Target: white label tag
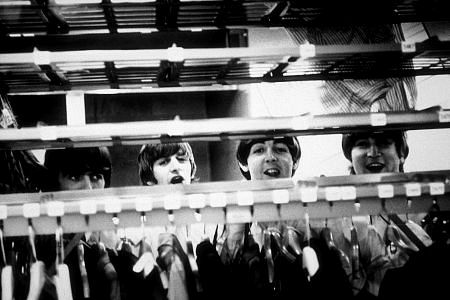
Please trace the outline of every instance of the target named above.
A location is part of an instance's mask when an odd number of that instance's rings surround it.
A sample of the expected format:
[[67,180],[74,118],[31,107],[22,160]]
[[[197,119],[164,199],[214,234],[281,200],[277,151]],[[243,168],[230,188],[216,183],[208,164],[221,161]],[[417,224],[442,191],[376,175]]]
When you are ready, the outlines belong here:
[[7,218],[7,206],[5,205],[0,205],[0,219],[3,220]]
[[407,183],[403,186],[405,186],[406,192],[406,196],[409,197],[413,197],[420,196],[421,194],[421,185],[418,183]]
[[32,218],[39,217],[40,215],[40,204],[38,203],[25,203],[27,204],[23,204],[23,216],[26,218]]
[[337,201],[342,199],[342,195],[341,188],[339,187],[325,187],[325,197],[327,201]]
[[140,212],[144,212],[151,211],[153,207],[152,204],[153,204],[152,201],[153,200],[150,198],[145,199],[138,199],[135,201],[135,205],[136,211]]
[[301,201],[306,203],[311,202],[316,202],[317,200],[317,195],[318,187],[316,186],[312,187],[301,187],[300,190]]
[[382,185],[378,185],[378,194],[379,198],[392,198],[394,195],[394,189],[393,185],[387,184],[380,184]]
[[430,195],[443,195],[445,192],[445,188],[444,183],[440,182],[431,182],[433,183],[429,183],[430,191]]
[[189,207],[193,209],[195,209],[204,208],[206,204],[206,196],[203,194],[191,194],[186,197],[188,197]]
[[416,51],[416,45],[415,43],[407,42],[402,42],[401,45],[401,49],[403,53],[412,53]]
[[172,46],[167,49],[167,60],[171,62],[180,62],[184,61],[185,58],[184,53],[184,49],[181,47],[177,47],[174,43]]
[[444,123],[450,122],[450,111],[439,111],[439,122]]
[[387,117],[385,113],[372,113],[371,112],[370,117],[371,126],[385,126],[387,123]]
[[172,194],[173,195],[168,195],[164,196],[164,208],[167,210],[173,210],[180,209],[181,207],[181,200],[179,196],[180,195],[176,195]]
[[117,213],[121,212],[122,208],[121,207],[121,202],[117,199],[108,199],[104,201],[105,208],[105,212],[108,213]]
[[273,190],[272,193],[272,197],[273,203],[278,204],[284,204],[289,202],[289,191],[287,190]]
[[315,45],[311,44],[303,44],[299,46],[300,59],[301,57],[302,59],[314,57],[316,56],[316,50]]
[[209,203],[211,207],[226,207],[227,204],[226,195],[225,193],[211,193],[209,196]]
[[341,191],[343,201],[344,200],[355,200],[356,198],[356,190],[355,186],[343,186],[342,188],[341,186]]
[[80,213],[83,215],[89,215],[96,214],[97,212],[97,205],[95,201],[93,201],[83,200],[79,202],[80,208]]
[[47,65],[51,63],[50,56],[50,52],[48,51],[40,51],[36,48],[34,48],[33,53],[33,60],[36,65]]
[[41,140],[56,140],[57,138],[57,131],[56,126],[44,126],[38,128],[39,136]]
[[237,204],[240,206],[250,206],[254,204],[253,196],[253,192],[251,191],[240,191],[236,193],[237,200]]
[[60,201],[51,201],[46,204],[47,206],[47,215],[51,217],[62,216],[64,215],[64,202]]

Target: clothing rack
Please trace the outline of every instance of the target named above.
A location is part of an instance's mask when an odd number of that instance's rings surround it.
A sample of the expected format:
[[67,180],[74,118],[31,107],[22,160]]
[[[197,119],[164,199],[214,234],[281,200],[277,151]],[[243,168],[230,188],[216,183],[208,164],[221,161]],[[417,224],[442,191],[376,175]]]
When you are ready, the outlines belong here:
[[[236,181],[201,183],[189,185],[110,188],[101,190],[67,191],[47,193],[12,194],[0,196],[0,218],[3,222],[5,236],[27,235],[30,220],[37,234],[53,234],[59,217],[65,232],[80,232],[141,226],[141,216],[146,215],[146,226],[158,225],[162,226],[201,223],[238,223],[260,221],[272,221],[302,219],[307,212],[310,217],[319,219],[383,214],[428,212],[432,205],[439,205],[441,210],[450,210],[450,170],[396,174],[392,173],[346,176],[318,177],[297,181],[290,179],[284,179],[253,181]],[[119,222],[113,223],[112,217],[118,218]]]

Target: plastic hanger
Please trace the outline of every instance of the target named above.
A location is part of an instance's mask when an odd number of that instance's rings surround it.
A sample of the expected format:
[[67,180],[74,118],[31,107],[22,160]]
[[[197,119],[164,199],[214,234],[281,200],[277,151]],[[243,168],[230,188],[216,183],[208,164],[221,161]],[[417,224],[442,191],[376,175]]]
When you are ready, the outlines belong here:
[[351,248],[351,255],[352,275],[352,279],[358,279],[359,277],[360,258],[359,247],[359,243],[357,234],[357,230],[353,222],[353,218],[351,218],[351,223],[352,225],[350,230],[351,238],[350,236]]
[[38,300],[44,286],[46,276],[45,273],[45,265],[42,261],[38,261],[37,259],[35,243],[35,234],[31,219],[28,219],[28,233],[29,243],[31,247],[31,257],[32,263],[30,269],[30,284],[29,291],[27,296],[27,300]]
[[139,245],[139,258],[133,267],[133,271],[137,273],[143,272],[144,278],[148,276],[157,265],[156,261],[152,252],[151,247],[148,243],[146,237],[145,228],[146,216],[144,212],[140,215],[141,227],[141,232],[142,236]]
[[61,217],[57,217],[57,228],[55,232],[56,245],[57,269],[56,275],[53,278],[55,284],[58,300],[73,300],[68,266],[64,262],[64,256],[63,233],[63,229],[61,225]]
[[1,299],[4,300],[13,300],[14,284],[12,266],[8,265],[7,263],[5,250],[4,246],[3,227],[3,220],[0,220],[0,243],[2,259],[3,267],[1,273]]
[[82,281],[83,295],[85,299],[90,298],[90,289],[87,271],[86,268],[85,258],[84,251],[84,246],[87,245],[86,243],[81,240],[80,240],[77,246],[77,250],[78,266],[79,268]]
[[266,228],[263,232],[264,247],[264,251],[267,268],[268,273],[268,277],[269,283],[273,283],[274,279],[274,263],[272,251],[271,246],[271,234]]
[[291,226],[286,226],[286,230],[285,230],[289,247],[290,247],[296,256],[298,256],[302,255],[302,251],[300,239],[301,234],[298,230]]
[[315,251],[310,245],[311,234],[310,229],[309,215],[306,211],[305,215],[306,231],[306,236],[307,244],[308,245],[303,248],[303,266],[308,272],[308,280],[310,280],[310,277],[314,276],[318,270],[319,268],[319,264],[316,252]]

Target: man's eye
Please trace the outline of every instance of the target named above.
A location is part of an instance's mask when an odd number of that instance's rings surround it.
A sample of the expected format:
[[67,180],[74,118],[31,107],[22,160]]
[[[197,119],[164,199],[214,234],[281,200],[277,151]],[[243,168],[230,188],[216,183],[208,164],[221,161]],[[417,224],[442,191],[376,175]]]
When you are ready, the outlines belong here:
[[277,146],[279,147],[275,147],[275,151],[279,152],[280,153],[286,153],[288,152],[288,148],[281,146]]
[[79,181],[80,177],[81,176],[75,175],[70,175],[69,178],[71,181]]
[[262,147],[257,147],[253,148],[251,152],[255,154],[259,154],[264,152],[264,148]]
[[188,157],[186,156],[179,156],[178,155],[177,160],[181,162],[185,162],[188,161]]
[[95,174],[91,175],[91,180],[94,181],[99,181],[103,179],[103,174],[98,173],[100,174]]
[[355,145],[357,147],[367,147],[369,146],[369,142],[365,140],[360,140],[356,142]]
[[165,159],[161,159],[158,164],[158,165],[163,166],[168,164],[169,163],[169,159],[167,158],[163,158]]

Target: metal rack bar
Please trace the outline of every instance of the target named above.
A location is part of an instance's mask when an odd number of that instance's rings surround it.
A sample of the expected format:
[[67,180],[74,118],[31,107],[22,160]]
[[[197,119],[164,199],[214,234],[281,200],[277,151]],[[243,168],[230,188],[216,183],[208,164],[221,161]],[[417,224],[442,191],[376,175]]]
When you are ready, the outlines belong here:
[[[270,221],[299,219],[307,212],[313,218],[332,218],[359,215],[375,215],[381,213],[408,213],[427,212],[436,200],[441,210],[450,210],[450,170],[425,172],[397,174],[393,173],[311,178],[296,182],[290,179],[278,179],[274,180],[217,182],[182,185],[112,188],[101,190],[68,191],[48,193],[20,194],[0,195],[0,218],[4,220],[4,231],[6,236],[25,235],[27,231],[27,219],[31,219],[38,234],[45,234],[53,232],[57,216],[61,216],[65,232],[80,232],[90,230],[102,230],[115,228],[111,219],[114,213],[120,218],[120,226],[139,226],[141,213],[147,214],[148,225],[191,224],[199,221],[194,217],[194,212],[201,215],[201,223],[237,223],[256,221]],[[168,214],[172,214],[173,222],[169,221]],[[90,223],[85,223],[88,215]]]
[[0,131],[0,149],[31,149],[75,146],[82,147],[103,145],[110,146],[117,144],[128,145],[157,142],[194,141],[210,141],[233,140],[248,138],[256,138],[286,135],[295,136],[304,135],[341,133],[371,130],[389,130],[396,129],[407,130],[441,128],[450,128],[450,110],[428,110],[424,111],[373,113],[339,114],[321,115],[305,115],[289,117],[233,118],[199,119],[195,120],[176,120],[89,124],[82,126],[54,126],[14,129],[4,129]]

